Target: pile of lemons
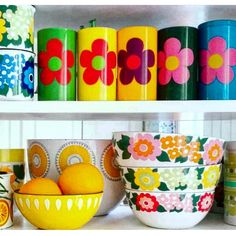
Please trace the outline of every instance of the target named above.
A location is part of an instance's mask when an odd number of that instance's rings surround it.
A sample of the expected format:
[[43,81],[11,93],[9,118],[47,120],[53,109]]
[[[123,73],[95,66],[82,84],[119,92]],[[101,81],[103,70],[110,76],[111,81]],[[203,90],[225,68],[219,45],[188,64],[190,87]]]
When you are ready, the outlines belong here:
[[64,169],[62,173],[59,177],[57,183],[52,180],[48,178],[36,178],[31,180],[26,183],[20,188],[19,193],[29,194],[52,195],[60,195],[83,194],[87,194],[98,193],[103,192],[104,188],[104,181],[103,177],[101,173],[97,167],[91,164],[87,163],[80,163],[74,164],[69,166]]

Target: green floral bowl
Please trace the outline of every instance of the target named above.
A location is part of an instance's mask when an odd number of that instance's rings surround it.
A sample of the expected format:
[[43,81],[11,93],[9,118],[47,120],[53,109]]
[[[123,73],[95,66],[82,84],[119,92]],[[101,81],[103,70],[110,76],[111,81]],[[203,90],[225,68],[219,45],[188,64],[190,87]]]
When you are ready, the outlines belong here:
[[171,192],[167,193],[158,193],[139,191],[126,189],[126,195],[130,206],[135,216],[144,224],[153,227],[157,228],[172,229],[181,229],[190,228],[196,225],[203,220],[211,208],[214,200],[214,191],[208,191],[197,193],[193,192],[183,193],[176,193]]
[[116,152],[117,161],[120,166],[149,166],[147,167],[156,166],[162,167],[171,166],[189,166],[208,165],[212,165],[220,163],[223,156],[224,144],[224,140],[215,138],[187,136],[178,134],[168,134],[144,132],[113,132],[113,146]]
[[187,192],[192,191],[196,192],[205,191],[210,191],[215,189],[218,183],[220,177],[221,169],[221,164],[216,165],[194,167],[162,167],[158,168],[146,167],[120,167],[122,175],[123,180],[126,188],[136,190],[146,191],[161,192],[166,192],[170,191],[177,192]]

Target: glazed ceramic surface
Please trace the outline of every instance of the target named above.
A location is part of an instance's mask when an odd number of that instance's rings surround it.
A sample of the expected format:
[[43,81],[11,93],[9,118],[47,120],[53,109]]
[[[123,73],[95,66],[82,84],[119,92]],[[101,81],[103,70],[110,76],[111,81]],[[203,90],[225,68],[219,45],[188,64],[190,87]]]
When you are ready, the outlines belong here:
[[162,29],[158,33],[158,100],[195,100],[197,99],[198,65],[198,47],[197,43],[198,37],[198,31],[196,28],[184,26],[182,27],[176,26],[178,27],[171,27]]
[[215,100],[236,99],[236,79],[235,75],[236,71],[235,66],[236,66],[236,62],[234,59],[236,56],[236,44],[235,40],[236,34],[236,20],[215,20],[213,21],[205,22],[198,27],[199,31],[199,54],[200,70],[199,93],[199,99]]
[[34,47],[34,19],[35,7],[28,5],[0,5],[0,48],[23,49],[29,51],[33,51]]
[[223,156],[224,144],[224,140],[215,138],[205,137],[198,137],[175,134],[156,133],[144,132],[113,132],[113,146],[116,152],[117,161],[120,166],[131,166],[135,167],[140,166],[144,167],[160,166],[158,167],[171,166],[187,166],[208,165],[212,165],[220,163]]
[[206,216],[210,209],[213,203],[214,197],[214,191],[212,191],[197,193],[192,192],[186,193],[162,193],[144,192],[126,189],[126,195],[129,201],[129,204],[135,216],[143,223],[149,226],[157,228],[172,229],[179,229],[190,228],[194,226],[200,222]]
[[156,100],[157,96],[157,29],[153,27],[143,26],[133,26],[120,29],[118,32],[118,81],[117,96],[118,100]]
[[0,229],[2,229],[10,227],[13,225],[13,190],[12,190],[10,181],[13,174],[12,173],[2,172],[0,170]]
[[88,27],[90,28],[83,29],[78,32],[78,61],[79,65],[78,70],[78,100],[88,101],[89,100],[99,101],[100,100],[108,100],[112,101],[116,100],[117,64],[117,33],[115,29],[103,27]]
[[188,192],[193,191],[195,192],[210,191],[215,189],[220,177],[221,169],[221,165],[211,165],[213,166],[189,167],[176,167],[152,168],[148,167],[144,168],[140,167],[139,168],[129,167],[120,167],[121,169],[122,175],[126,188],[130,189],[134,189],[144,191],[167,192],[167,191],[180,192]]
[[226,181],[229,182],[225,185],[234,184],[234,187],[225,187],[224,192],[224,218],[225,222],[229,224],[236,225],[236,187],[236,183],[235,179],[234,181],[230,180],[232,181]]
[[0,149],[0,171],[10,172],[15,174],[11,176],[11,186],[13,190],[17,190],[18,189],[23,185],[25,176],[25,170],[24,153],[24,149]]
[[64,139],[58,140],[40,139],[42,140],[28,140],[28,157],[30,174],[32,178],[41,177],[45,177],[50,178],[56,181],[61,173],[67,166],[75,163],[84,162],[91,163],[97,166],[101,171],[104,177],[105,185],[103,200],[99,209],[96,215],[101,215],[108,214],[111,210],[117,206],[124,196],[124,188],[122,183],[119,169],[116,163],[114,152],[111,144],[111,140],[69,140]]
[[0,100],[32,100],[34,93],[34,59],[35,55],[33,53],[20,50],[0,50]]
[[65,28],[49,28],[38,31],[38,77],[39,75],[38,84],[38,100],[51,100],[76,101],[76,32],[73,30]]
[[45,195],[34,195],[20,194],[15,191],[14,197],[16,204],[18,208],[24,217],[32,224],[37,227],[41,229],[57,229],[55,230],[64,229],[76,229],[80,228],[90,220],[96,213],[100,205],[102,198],[102,193],[83,195],[63,195],[57,196]]

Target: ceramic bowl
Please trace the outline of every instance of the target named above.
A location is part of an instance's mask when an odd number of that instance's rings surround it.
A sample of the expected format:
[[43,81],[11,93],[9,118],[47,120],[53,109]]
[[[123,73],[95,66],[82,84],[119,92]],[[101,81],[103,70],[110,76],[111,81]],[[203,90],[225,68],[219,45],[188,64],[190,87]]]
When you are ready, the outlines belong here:
[[4,171],[12,173],[14,173],[15,174],[11,176],[11,186],[14,191],[18,189],[23,185],[25,176],[25,172],[24,167],[25,167],[24,156],[24,149],[0,149],[0,171]]
[[166,192],[170,191],[179,192],[188,192],[192,191],[196,192],[205,191],[210,191],[215,189],[218,183],[220,177],[221,169],[221,164],[216,165],[207,166],[191,167],[162,167],[158,168],[148,167],[120,167],[121,169],[122,177],[126,188],[130,189],[134,189],[143,191]]
[[165,166],[189,166],[208,165],[217,164],[221,162],[223,156],[224,144],[224,140],[215,138],[189,136],[177,134],[156,133],[144,132],[113,132],[113,146],[116,152],[117,161],[120,166],[149,166],[147,167],[156,166],[162,167]]
[[57,139],[41,139],[36,140],[28,140],[28,158],[30,174],[32,178],[41,177],[45,177],[50,178],[56,181],[64,168],[72,164],[82,162],[88,162],[97,166],[103,174],[105,183],[103,200],[99,209],[96,215],[103,215],[107,214],[118,205],[125,195],[124,188],[121,178],[119,169],[116,163],[113,149],[111,144],[111,140],[99,140]]
[[0,50],[0,100],[32,100],[34,93],[34,59],[35,55],[31,52],[24,51],[20,50]]
[[201,221],[202,221],[209,211],[213,203],[214,197],[214,191],[210,191],[198,193],[193,192],[183,193],[178,193],[174,192],[168,193],[159,193],[130,190],[126,189],[126,195],[130,206],[134,214],[140,221],[146,225],[156,228],[173,229],[181,229],[190,228],[196,225]]
[[1,31],[0,44],[0,48],[9,48],[22,49],[30,51],[33,51],[34,41],[34,21],[35,7],[28,5],[0,5],[0,11]]
[[14,197],[16,204],[19,210],[26,219],[33,225],[38,228],[43,229],[58,229],[76,229],[80,228],[90,220],[96,213],[100,205],[102,198],[103,193],[92,194],[82,195],[36,195],[22,194],[15,192]]

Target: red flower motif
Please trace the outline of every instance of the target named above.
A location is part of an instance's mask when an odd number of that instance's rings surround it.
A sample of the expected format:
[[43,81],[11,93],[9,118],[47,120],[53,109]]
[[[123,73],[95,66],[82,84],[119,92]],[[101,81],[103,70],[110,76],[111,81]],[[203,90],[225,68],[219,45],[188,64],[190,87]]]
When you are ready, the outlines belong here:
[[154,211],[153,212],[157,211],[157,207],[159,206],[159,202],[157,201],[155,196],[152,196],[148,193],[144,194],[146,193],[142,193],[138,195],[136,200],[136,204],[140,209],[142,211],[150,212]]
[[39,77],[41,82],[45,85],[49,85],[56,79],[59,84],[64,85],[68,84],[70,82],[71,78],[71,74],[69,68],[73,67],[74,65],[74,56],[72,51],[68,50],[64,51],[63,47],[63,43],[58,39],[52,39],[47,42],[46,49],[46,51],[43,51],[39,53],[39,66],[42,70]]
[[111,51],[108,51],[108,44],[105,40],[101,39],[98,39],[92,42],[92,49],[91,51],[87,50],[82,51],[81,55],[80,56],[80,62],[81,66],[86,68],[83,74],[83,78],[86,84],[92,85],[95,84],[98,80],[100,78],[102,82],[106,85],[110,85],[113,83],[114,77],[112,69],[116,67],[116,56],[115,52]]
[[205,193],[204,195],[200,197],[200,199],[198,203],[198,210],[202,212],[209,211],[212,206],[214,199],[214,194],[210,193]]

